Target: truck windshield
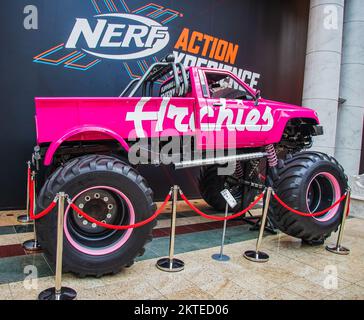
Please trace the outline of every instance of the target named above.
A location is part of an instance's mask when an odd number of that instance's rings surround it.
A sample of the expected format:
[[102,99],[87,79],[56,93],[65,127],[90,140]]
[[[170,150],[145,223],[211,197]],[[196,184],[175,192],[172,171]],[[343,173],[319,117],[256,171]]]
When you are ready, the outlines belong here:
[[205,73],[209,89],[210,98],[217,99],[223,98],[228,99],[250,100],[254,99],[252,95],[242,86],[233,78],[230,75],[221,73],[213,73],[207,72]]

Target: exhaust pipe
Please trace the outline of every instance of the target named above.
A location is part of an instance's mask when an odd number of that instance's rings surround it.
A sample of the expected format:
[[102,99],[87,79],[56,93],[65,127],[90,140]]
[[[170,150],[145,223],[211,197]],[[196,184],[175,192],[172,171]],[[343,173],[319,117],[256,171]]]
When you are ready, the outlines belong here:
[[252,160],[266,157],[269,154],[265,152],[255,152],[257,153],[253,153],[237,155],[222,157],[202,159],[184,161],[177,163],[175,163],[175,169],[181,169],[197,167],[204,166],[208,165],[221,164],[221,165],[234,162]]

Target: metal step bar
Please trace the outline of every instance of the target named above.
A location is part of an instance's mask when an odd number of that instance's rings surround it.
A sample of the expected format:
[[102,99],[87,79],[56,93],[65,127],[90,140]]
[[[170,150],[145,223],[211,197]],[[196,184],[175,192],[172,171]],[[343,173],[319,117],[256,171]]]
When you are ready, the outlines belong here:
[[184,161],[177,163],[175,163],[175,167],[177,170],[180,169],[190,168],[202,166],[219,164],[222,165],[234,162],[252,160],[266,157],[268,154],[265,152],[257,152],[255,153],[241,154],[237,155],[221,157],[213,158],[201,159]]

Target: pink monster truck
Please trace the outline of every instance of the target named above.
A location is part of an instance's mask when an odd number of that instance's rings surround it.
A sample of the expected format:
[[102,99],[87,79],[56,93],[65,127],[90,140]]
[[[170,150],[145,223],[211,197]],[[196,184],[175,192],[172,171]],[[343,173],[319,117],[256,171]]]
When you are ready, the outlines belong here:
[[[322,153],[306,151],[312,144],[312,137],[323,134],[316,112],[306,108],[266,100],[229,71],[194,67],[186,68],[175,62],[173,56],[167,56],[164,60],[151,66],[142,78],[132,81],[119,97],[101,98],[84,97],[78,98],[35,98],[37,142],[33,156],[37,165],[37,209],[46,208],[60,190],[66,192],[78,207],[96,219],[114,225],[131,224],[144,220],[154,213],[156,206],[153,200],[153,193],[147,182],[138,172],[134,162],[136,158],[157,165],[165,164],[167,157],[177,169],[201,167],[199,182],[202,198],[216,210],[224,210],[225,203],[219,192],[227,187],[238,202],[237,210],[247,207],[265,186],[272,186],[279,196],[295,209],[313,213],[328,208],[344,194],[347,188],[347,178],[342,168],[335,159]],[[123,267],[131,265],[136,256],[143,254],[145,245],[152,237],[153,222],[138,229],[123,231],[108,230],[90,223],[67,207],[65,213],[64,270],[73,272],[81,276],[92,275],[98,276],[119,272]],[[273,199],[268,216],[275,226],[283,232],[311,243],[321,243],[339,226],[343,209],[342,204],[324,215],[313,218],[298,216],[286,210]],[[55,261],[56,225],[56,214],[51,214],[36,222],[38,239],[51,263]],[[234,168],[230,174],[220,175],[220,169],[228,164]],[[178,147],[167,148],[175,140],[184,140]]]

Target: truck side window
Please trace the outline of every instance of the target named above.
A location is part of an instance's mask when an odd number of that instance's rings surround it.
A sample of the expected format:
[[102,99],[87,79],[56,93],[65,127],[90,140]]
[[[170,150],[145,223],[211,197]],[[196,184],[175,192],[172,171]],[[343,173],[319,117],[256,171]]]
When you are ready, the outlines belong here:
[[253,100],[252,95],[232,77],[226,74],[220,73],[214,73],[206,72],[206,79],[207,79],[210,96],[210,98],[217,99],[223,98],[227,99],[248,100]]

